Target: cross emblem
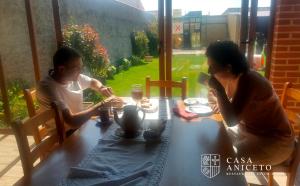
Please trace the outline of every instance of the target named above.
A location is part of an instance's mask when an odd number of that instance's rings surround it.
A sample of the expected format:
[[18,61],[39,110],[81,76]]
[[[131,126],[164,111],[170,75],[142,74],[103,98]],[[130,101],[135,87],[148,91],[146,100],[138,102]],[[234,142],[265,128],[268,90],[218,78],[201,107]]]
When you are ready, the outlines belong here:
[[178,33],[181,29],[180,25],[176,25],[175,29],[176,33],[178,30]]
[[215,156],[212,156],[214,157],[210,160],[213,162],[214,166],[217,166],[217,162],[220,160]]

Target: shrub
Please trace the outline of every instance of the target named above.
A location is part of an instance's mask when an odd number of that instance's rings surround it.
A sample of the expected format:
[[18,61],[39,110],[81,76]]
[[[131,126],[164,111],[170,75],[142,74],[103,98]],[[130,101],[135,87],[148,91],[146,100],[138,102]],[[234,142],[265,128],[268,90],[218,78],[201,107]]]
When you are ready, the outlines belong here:
[[153,21],[149,23],[146,29],[146,34],[149,40],[148,46],[149,50],[149,54],[156,57],[158,56],[158,46],[159,42],[158,31],[158,25],[157,20],[153,20]]
[[118,73],[119,72],[123,70],[128,70],[130,68],[131,64],[131,62],[126,58],[122,58],[118,60],[117,60],[116,64],[118,69]]
[[119,65],[121,66],[118,66],[117,71],[117,73],[119,73],[124,70],[124,69],[123,65]]
[[84,89],[84,101],[96,103],[100,101],[101,100],[103,100],[103,96],[98,93],[97,94],[94,90],[90,89],[86,89],[85,91]]
[[144,31],[136,31],[138,32],[133,32],[131,35],[132,53],[137,56],[143,58],[144,58],[144,56],[148,54],[149,50],[148,45],[149,41],[147,37],[147,36]]
[[114,65],[110,65],[108,68],[108,74],[107,72],[108,78],[109,79],[115,79],[113,78],[117,71],[116,67]]
[[128,58],[132,65],[132,66],[136,66],[145,64],[141,58],[137,56],[131,56]]
[[123,64],[123,69],[125,70],[129,70],[130,66],[131,66],[131,62],[127,59],[126,59]]
[[[29,87],[29,84],[26,82],[22,80],[14,80],[10,82],[9,81],[7,91],[9,102],[11,117],[11,121],[18,119],[23,119],[28,115],[27,111],[27,107],[23,94],[23,89]],[[3,103],[1,99],[0,100],[0,127],[3,127],[8,125],[8,124],[4,122],[4,112]]]

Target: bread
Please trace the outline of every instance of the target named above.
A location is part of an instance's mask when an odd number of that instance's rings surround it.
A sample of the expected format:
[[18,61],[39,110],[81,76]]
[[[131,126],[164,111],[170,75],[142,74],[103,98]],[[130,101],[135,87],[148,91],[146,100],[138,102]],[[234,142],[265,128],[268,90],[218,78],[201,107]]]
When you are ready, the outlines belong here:
[[149,108],[153,105],[150,103],[142,103],[141,106],[143,108]]
[[144,98],[141,100],[141,104],[148,103],[151,101],[147,98]]
[[101,102],[104,107],[111,107],[118,108],[122,108],[124,104],[124,100],[123,102],[122,98],[114,96],[112,96],[106,99]]

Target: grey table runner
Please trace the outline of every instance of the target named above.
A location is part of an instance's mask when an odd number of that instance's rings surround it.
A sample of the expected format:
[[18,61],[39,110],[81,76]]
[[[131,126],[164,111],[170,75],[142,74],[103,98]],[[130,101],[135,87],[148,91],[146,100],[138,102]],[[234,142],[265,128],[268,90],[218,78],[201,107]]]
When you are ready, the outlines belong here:
[[[73,186],[78,185],[95,185],[99,186],[134,185],[159,185],[160,180],[162,175],[167,156],[170,133],[170,122],[167,122],[165,131],[162,133],[161,140],[156,142],[146,142],[141,135],[134,139],[124,139],[115,135],[115,130],[119,127],[115,124],[113,124],[106,133],[104,137],[100,139],[98,144],[78,166],[71,168],[68,176],[59,184],[62,186],[69,185]],[[169,117],[168,108],[169,104],[164,100],[160,100],[159,113],[159,118],[167,119]],[[149,122],[149,120],[144,122]]]

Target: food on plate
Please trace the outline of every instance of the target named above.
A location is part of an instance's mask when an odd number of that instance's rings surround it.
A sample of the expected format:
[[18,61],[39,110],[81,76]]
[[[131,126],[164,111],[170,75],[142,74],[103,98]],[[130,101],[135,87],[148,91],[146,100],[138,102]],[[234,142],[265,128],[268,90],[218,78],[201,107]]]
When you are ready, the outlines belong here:
[[141,106],[143,108],[149,108],[153,105],[150,103],[142,103]]
[[112,96],[102,101],[101,104],[103,104],[104,107],[110,107],[119,108],[123,108],[123,107],[125,103],[122,98],[116,96]]
[[144,98],[141,100],[141,104],[148,103],[150,103],[150,100],[148,98]]

